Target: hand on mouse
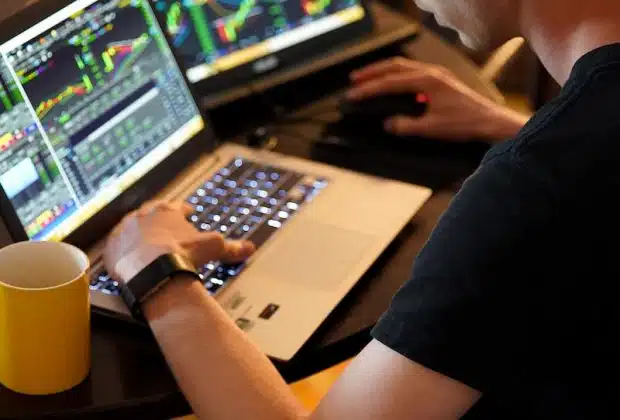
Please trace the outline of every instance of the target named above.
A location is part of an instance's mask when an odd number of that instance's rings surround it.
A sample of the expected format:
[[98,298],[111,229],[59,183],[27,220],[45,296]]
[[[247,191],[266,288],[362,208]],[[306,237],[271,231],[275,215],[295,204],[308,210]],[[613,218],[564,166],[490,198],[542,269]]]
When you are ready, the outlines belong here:
[[240,262],[251,256],[255,249],[253,244],[246,242],[225,240],[218,232],[199,232],[185,219],[193,210],[189,204],[156,201],[146,204],[138,210],[126,216],[110,235],[104,253],[105,266],[113,278],[126,282],[130,280],[149,264],[160,256],[169,253],[176,253],[187,257],[195,263],[197,267],[212,261]]
[[528,117],[502,106],[479,94],[467,86],[448,70],[442,67],[418,62],[400,57],[375,63],[352,73],[351,78],[353,85],[347,94],[348,100],[359,100],[382,95],[425,92],[430,102],[426,114],[420,117],[394,116],[385,121],[385,130],[393,134],[405,136],[414,135],[464,141],[474,139],[493,142],[514,136],[527,121]]

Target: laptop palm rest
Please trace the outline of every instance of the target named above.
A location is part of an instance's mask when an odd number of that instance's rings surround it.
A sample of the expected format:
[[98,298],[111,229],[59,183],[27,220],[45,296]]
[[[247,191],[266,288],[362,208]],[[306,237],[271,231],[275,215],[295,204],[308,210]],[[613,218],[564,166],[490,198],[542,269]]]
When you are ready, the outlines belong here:
[[252,274],[262,278],[266,277],[279,282],[292,283],[301,287],[329,291],[336,289],[343,280],[347,278],[347,273],[359,260],[364,258],[373,239],[372,235],[345,229],[324,223],[309,220],[305,218],[302,223],[295,224],[290,230],[281,231],[282,237],[272,246],[268,247],[252,266]]

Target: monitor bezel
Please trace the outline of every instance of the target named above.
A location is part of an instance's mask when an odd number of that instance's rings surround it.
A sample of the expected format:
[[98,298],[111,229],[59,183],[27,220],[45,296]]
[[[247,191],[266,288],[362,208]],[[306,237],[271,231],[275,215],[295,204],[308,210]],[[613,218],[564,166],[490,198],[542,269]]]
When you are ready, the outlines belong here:
[[[326,45],[330,46],[329,50],[345,44],[355,39],[371,33],[375,25],[373,16],[368,4],[368,0],[358,0],[365,13],[362,19],[349,23],[341,27],[273,53],[262,56],[236,67],[194,83],[197,91],[202,97],[208,99],[211,95],[218,96],[223,94],[227,91],[255,83],[277,72],[285,70],[319,57],[326,52]],[[253,68],[255,64],[270,57],[276,58],[278,65],[264,72],[256,72]],[[154,0],[149,0],[152,5]]]
[[[172,154],[165,159],[127,190],[120,195],[64,239],[63,241],[85,249],[104,238],[111,229],[128,213],[150,199],[173,180],[183,169],[217,147],[218,143],[209,118],[199,103],[195,86],[187,80],[186,69],[171,44],[158,13],[154,13],[178,65],[183,78],[191,93],[199,113],[203,119],[205,127]],[[37,23],[75,2],[75,0],[46,0],[28,4],[25,8],[2,21],[2,30],[0,34],[0,46]],[[30,240],[10,201],[0,185],[0,215],[15,242]]]

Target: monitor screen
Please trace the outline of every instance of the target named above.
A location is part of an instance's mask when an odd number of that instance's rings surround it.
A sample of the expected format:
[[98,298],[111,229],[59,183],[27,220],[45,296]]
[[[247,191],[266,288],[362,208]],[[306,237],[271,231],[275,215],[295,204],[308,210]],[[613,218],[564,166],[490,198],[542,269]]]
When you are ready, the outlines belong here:
[[[171,41],[187,67],[187,77],[193,83],[201,81],[215,75],[267,56],[360,20],[364,17],[365,12],[359,0],[160,0],[151,0],[157,12],[161,14]],[[270,62],[264,63],[265,71],[271,68]]]
[[148,0],[78,0],[0,45],[0,182],[29,238],[36,240],[62,240],[74,231],[204,128],[205,123],[169,47]]

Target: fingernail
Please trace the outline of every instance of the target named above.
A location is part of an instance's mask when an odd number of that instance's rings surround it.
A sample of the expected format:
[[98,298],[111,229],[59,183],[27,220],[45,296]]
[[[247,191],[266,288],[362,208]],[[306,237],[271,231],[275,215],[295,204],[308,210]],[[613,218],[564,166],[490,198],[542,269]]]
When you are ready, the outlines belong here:
[[391,133],[395,131],[395,127],[396,125],[394,121],[390,119],[384,121],[384,130]]
[[356,99],[358,95],[358,93],[354,90],[348,90],[345,95],[347,99]]

